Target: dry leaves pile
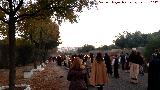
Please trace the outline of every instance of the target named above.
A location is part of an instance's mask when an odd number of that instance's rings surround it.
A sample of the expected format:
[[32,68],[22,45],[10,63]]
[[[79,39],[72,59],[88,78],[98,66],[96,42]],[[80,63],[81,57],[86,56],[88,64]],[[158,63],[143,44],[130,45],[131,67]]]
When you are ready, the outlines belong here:
[[0,72],[0,86],[5,85],[7,85],[9,80],[8,79],[8,75],[9,71],[5,69],[1,69]]
[[[67,72],[65,70],[58,66],[53,63],[51,63],[47,64],[47,65],[43,71],[39,72],[34,72],[33,76],[31,77],[33,78],[28,79],[24,79],[23,76],[23,71],[22,67],[21,69],[17,69],[16,82],[16,84],[25,84],[30,85],[32,90],[68,90],[69,83],[66,78],[67,78]],[[8,75],[8,71],[5,71],[5,73],[1,71],[0,72],[0,85],[8,85]],[[5,74],[6,72],[7,74]]]

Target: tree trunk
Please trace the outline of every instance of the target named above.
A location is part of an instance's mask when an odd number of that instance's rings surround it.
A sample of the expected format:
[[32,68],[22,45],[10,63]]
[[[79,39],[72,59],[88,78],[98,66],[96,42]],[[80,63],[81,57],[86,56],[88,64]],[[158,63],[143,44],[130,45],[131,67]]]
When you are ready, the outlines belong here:
[[34,62],[33,60],[34,65],[34,69],[37,69],[37,62],[35,56],[34,57]]
[[14,15],[10,14],[9,17],[9,25],[8,23],[9,27],[8,33],[9,45],[9,71],[10,69],[9,74],[9,90],[14,90],[15,88],[16,73],[15,60],[15,20]]

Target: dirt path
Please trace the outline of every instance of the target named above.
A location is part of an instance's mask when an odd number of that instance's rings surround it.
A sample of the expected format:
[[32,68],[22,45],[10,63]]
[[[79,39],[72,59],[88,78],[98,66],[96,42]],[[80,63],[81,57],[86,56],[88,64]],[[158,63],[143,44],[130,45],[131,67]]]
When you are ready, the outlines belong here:
[[[48,64],[47,64],[44,70],[40,72],[34,72],[33,76],[31,77],[33,78],[28,79],[24,79],[23,76],[23,68],[19,69],[17,69],[17,73],[16,78],[17,76],[16,83],[17,84],[25,84],[30,85],[31,89],[32,90],[68,90],[69,82],[67,80],[67,71],[64,70],[64,68],[58,66],[54,63],[50,63]],[[0,84],[3,85],[8,85],[8,70],[1,70],[0,77]]]

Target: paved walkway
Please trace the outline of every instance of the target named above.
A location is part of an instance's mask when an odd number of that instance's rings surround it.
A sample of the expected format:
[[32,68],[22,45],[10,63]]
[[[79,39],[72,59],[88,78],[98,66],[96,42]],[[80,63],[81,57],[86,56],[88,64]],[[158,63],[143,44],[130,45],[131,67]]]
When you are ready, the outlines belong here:
[[[29,80],[27,79],[23,79],[23,74],[17,76],[17,84],[22,84],[26,83],[26,84],[31,86],[31,90],[68,90],[69,85],[69,81],[67,81],[67,79],[68,69],[67,69],[63,66],[59,66],[54,62],[55,63],[51,63],[47,64],[47,65],[43,71],[34,73],[34,75]],[[115,77],[110,77],[110,82],[104,86],[104,90],[147,90],[147,75],[146,72],[144,76],[139,76],[139,84],[131,84],[129,81],[129,73],[125,73],[124,71],[120,70],[119,69],[120,78],[118,79],[113,78]],[[89,86],[89,90],[97,90],[97,88]],[[8,79],[5,78],[5,79],[6,85],[8,80]],[[1,80],[0,80],[1,83],[3,81]],[[4,82],[3,84],[5,84]]]
[[[121,78],[117,79],[113,77],[109,77],[110,81],[109,83],[104,86],[104,90],[147,90],[147,85],[148,87],[147,81],[148,83],[148,76],[146,72],[144,76],[139,75],[139,83],[137,84],[133,84],[129,82],[130,78],[129,80],[129,73],[125,73],[127,72],[121,70],[120,68],[119,70],[120,77]],[[92,88],[90,85],[89,90],[97,90],[97,88],[93,87]],[[63,69],[66,71],[67,71],[69,70]]]
[[[31,86],[32,90],[68,90],[69,82],[68,80],[67,82],[67,77],[68,69],[63,66],[58,66],[55,62],[53,63],[49,63],[45,68],[45,70],[39,73],[34,76],[33,77],[30,81],[29,83]],[[104,90],[147,90],[147,80],[148,76],[146,72],[144,76],[140,76],[139,74],[139,83],[137,84],[131,84],[129,81],[129,73],[127,73],[123,71],[120,68],[119,71],[120,77],[121,78],[117,79],[113,77],[109,77],[110,81],[109,83],[104,86]],[[89,90],[97,90],[97,88],[93,87],[92,88],[90,85]]]
[[[147,90],[147,86],[148,86],[147,82],[149,82],[147,80],[148,76],[146,72],[144,76],[140,76],[139,74],[139,83],[137,84],[131,84],[129,81],[129,73],[125,73],[124,71],[120,70],[119,69],[120,77],[119,79],[116,79],[113,77],[108,78],[110,79],[110,82],[104,86],[104,90]],[[89,90],[98,90],[96,88],[92,87],[90,87]]]
[[[17,72],[17,78],[16,83],[19,84],[25,84],[31,85],[31,90],[68,90],[69,85],[69,81],[67,81],[67,79],[68,69],[67,69],[63,66],[59,66],[54,62],[55,63],[51,63],[47,64],[47,65],[43,71],[39,72],[34,72],[34,75],[29,79],[25,79],[24,80],[22,71],[21,69],[21,74],[18,69],[19,75]],[[113,78],[115,77],[110,77],[110,82],[104,86],[104,90],[147,90],[147,74],[146,74],[143,76],[139,76],[139,84],[135,85],[136,84],[131,84],[129,81],[129,73],[125,73],[124,71],[120,70],[120,78],[118,79]],[[5,74],[0,76],[6,76],[0,79],[0,83],[3,85],[7,85],[8,77],[7,79],[8,75]],[[89,90],[98,90],[94,87],[91,87],[90,85]]]

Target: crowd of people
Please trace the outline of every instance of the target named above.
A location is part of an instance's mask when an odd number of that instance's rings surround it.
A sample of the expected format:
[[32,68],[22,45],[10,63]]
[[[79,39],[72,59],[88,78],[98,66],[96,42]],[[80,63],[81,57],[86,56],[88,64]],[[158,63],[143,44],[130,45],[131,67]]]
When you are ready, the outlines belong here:
[[[140,52],[137,51],[133,49],[131,52],[132,53],[126,53],[122,52],[119,54],[109,55],[108,53],[104,53],[104,54],[99,52],[95,54],[92,53],[84,55],[81,54],[77,55],[67,56],[64,58],[63,59],[60,55],[56,58],[53,59],[57,61],[57,64],[61,66],[63,62],[63,65],[69,68],[69,70],[67,78],[70,82],[69,90],[88,90],[88,86],[91,85],[97,87],[98,90],[103,90],[103,86],[109,82],[109,78],[112,77],[116,78],[116,79],[120,78],[119,71],[119,69],[121,69],[125,72],[128,73],[130,73],[130,83],[134,84],[138,84],[138,76],[140,73],[143,77],[144,73],[143,67],[145,63],[146,64],[144,61],[144,59]],[[149,61],[148,70],[148,90],[160,90],[160,87],[158,82],[160,82],[160,55],[159,51],[156,51],[152,56],[151,60]]]

